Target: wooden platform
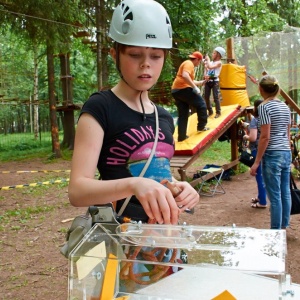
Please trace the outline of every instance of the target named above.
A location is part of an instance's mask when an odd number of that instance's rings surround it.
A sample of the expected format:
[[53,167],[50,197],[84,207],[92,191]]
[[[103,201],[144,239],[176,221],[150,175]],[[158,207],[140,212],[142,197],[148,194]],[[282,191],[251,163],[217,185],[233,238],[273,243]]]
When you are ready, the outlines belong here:
[[[175,155],[171,160],[171,167],[177,169],[182,181],[187,180],[187,170],[205,151],[209,149],[214,142],[223,134],[230,128],[232,138],[231,141],[231,161],[226,164],[222,166],[225,170],[229,169],[235,166],[239,163],[238,159],[237,138],[236,140],[237,132],[237,119],[245,114],[246,108],[239,108],[237,113],[234,114],[227,118],[220,120],[220,122],[209,134],[208,139],[206,134],[205,136],[198,135],[199,143],[201,145],[193,155],[177,155],[175,150]],[[190,182],[193,187],[201,180],[198,178]],[[203,138],[207,138],[204,144],[203,142]],[[212,174],[207,174],[212,176]],[[181,151],[179,154],[183,152]]]

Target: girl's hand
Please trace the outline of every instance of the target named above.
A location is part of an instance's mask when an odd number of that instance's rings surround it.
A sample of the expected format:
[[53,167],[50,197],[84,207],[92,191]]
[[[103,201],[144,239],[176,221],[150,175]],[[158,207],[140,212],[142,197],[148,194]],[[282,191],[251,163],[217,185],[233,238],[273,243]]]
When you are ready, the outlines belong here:
[[187,209],[191,209],[193,208],[199,203],[200,197],[196,190],[187,182],[183,182],[179,181],[174,184],[179,187],[180,190],[181,188],[181,192],[175,199],[177,204],[180,208],[180,212],[182,212]]
[[259,163],[254,162],[254,163],[250,169],[250,173],[252,176],[256,176],[258,167],[259,165]]
[[149,218],[154,219],[160,224],[172,224],[176,225],[178,223],[178,219],[180,211],[176,202],[170,190],[163,185],[151,179],[145,178],[137,178],[137,180],[134,184],[133,188],[134,194],[140,202]]

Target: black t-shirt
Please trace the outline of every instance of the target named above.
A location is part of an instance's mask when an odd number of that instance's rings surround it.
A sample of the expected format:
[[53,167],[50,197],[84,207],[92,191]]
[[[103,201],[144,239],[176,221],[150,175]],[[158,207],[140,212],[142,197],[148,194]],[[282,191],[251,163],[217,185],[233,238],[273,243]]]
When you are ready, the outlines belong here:
[[[97,166],[102,180],[108,180],[124,178],[132,176],[138,177],[150,154],[155,138],[155,113],[142,115],[144,114],[131,109],[110,90],[93,94],[85,103],[80,113],[88,113],[96,119],[104,130],[104,137],[102,149],[99,158]],[[173,118],[166,110],[161,107],[157,107],[159,119],[159,134],[157,147],[153,158],[150,165],[145,173],[144,177],[151,178],[159,182],[164,179],[171,180],[170,160],[174,153],[174,138],[173,140],[174,127]],[[140,203],[134,196],[129,202]],[[120,208],[120,201],[118,201],[118,208]]]

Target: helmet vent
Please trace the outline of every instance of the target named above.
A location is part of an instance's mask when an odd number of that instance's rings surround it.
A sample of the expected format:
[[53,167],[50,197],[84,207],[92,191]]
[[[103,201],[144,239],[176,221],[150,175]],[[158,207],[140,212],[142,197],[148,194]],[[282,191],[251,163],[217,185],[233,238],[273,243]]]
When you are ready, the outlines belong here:
[[130,7],[126,6],[125,10],[123,5],[122,10],[123,8],[123,15],[124,15],[128,12],[129,8]]
[[129,6],[122,6],[123,12],[123,19],[124,21],[122,25],[122,30],[123,34],[125,34],[129,33],[132,20],[133,20],[133,14],[130,10]]
[[122,25],[122,30],[123,34],[127,34],[128,33],[130,29],[130,25],[131,21],[129,20],[125,20]]
[[170,39],[172,39],[172,29],[170,20],[167,16],[166,19],[166,23],[168,27],[168,34]]
[[132,22],[133,18],[133,15],[131,11],[130,13],[129,13],[125,16],[124,20],[131,20]]

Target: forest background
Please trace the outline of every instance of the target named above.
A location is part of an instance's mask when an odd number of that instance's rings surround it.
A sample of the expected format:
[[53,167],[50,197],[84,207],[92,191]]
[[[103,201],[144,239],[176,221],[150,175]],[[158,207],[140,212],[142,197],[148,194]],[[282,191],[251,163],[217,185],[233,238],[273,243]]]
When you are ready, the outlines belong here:
[[[55,170],[65,171],[70,169],[70,157],[74,139],[77,110],[94,91],[112,86],[119,78],[107,52],[112,43],[107,38],[109,22],[114,8],[120,1],[88,0],[0,0],[0,151],[1,187],[22,184],[27,187],[3,190],[0,196],[1,222],[0,253],[5,258],[0,265],[0,281],[1,299],[32,299],[36,298],[67,299],[67,261],[58,251],[59,247],[65,240],[65,234],[70,224],[61,221],[83,213],[83,209],[72,207],[68,201],[66,180],[56,185],[41,185],[29,188],[28,183],[54,181],[62,175]],[[174,43],[159,82],[153,92],[153,100],[165,104],[170,111],[175,110],[171,103],[170,86],[180,63],[192,52],[196,50],[210,54],[216,45],[225,47],[226,38],[252,37],[263,32],[278,32],[300,28],[300,1],[296,0],[168,0],[160,1],[166,8],[171,18],[174,34]],[[226,193],[209,201],[203,197],[194,216],[185,216],[191,224],[226,226],[232,224],[260,228],[269,228],[269,210],[252,210],[249,199],[254,196],[255,182],[248,172],[233,177],[231,181],[224,182]],[[299,218],[292,217],[291,229],[288,233],[288,257],[287,270],[292,276],[293,282],[300,283],[299,272]],[[206,155],[211,155],[211,161],[222,165],[224,161],[217,161],[223,150],[230,158],[229,144],[225,143],[216,150],[212,147],[202,155],[199,164],[211,162]],[[50,132],[50,143],[44,151],[40,141],[42,130]],[[21,136],[12,150],[4,142],[7,136]],[[299,103],[297,91],[287,90],[295,102]],[[46,154],[65,158],[48,162]],[[189,170],[189,178],[199,169],[198,165]],[[31,160],[17,161],[29,157],[32,153]],[[33,172],[17,173],[20,169]],[[294,66],[298,59],[291,59]],[[198,76],[203,74],[200,68]],[[46,169],[54,172],[42,172]]]
[[[120,1],[88,0],[66,0],[62,1],[38,0],[0,0],[0,101],[2,105],[0,112],[0,132],[2,141],[5,134],[31,131],[34,139],[38,141],[40,130],[50,130],[52,147],[50,152],[56,157],[62,157],[61,149],[72,149],[75,135],[76,115],[81,106],[92,92],[113,86],[118,81],[119,77],[109,55],[111,41],[106,37],[113,10]],[[162,75],[155,88],[151,91],[153,100],[167,106],[171,112],[176,110],[171,102],[170,86],[180,63],[192,52],[196,50],[210,54],[216,46],[225,46],[226,39],[233,37],[250,37],[263,32],[278,32],[300,27],[300,2],[293,0],[219,0],[203,1],[199,0],[185,1],[160,0],[159,2],[167,9],[172,22],[174,43]],[[298,103],[298,94],[293,93],[293,100]],[[0,150],[7,153],[7,150],[0,142]],[[204,70],[198,69],[198,76],[202,75]]]

